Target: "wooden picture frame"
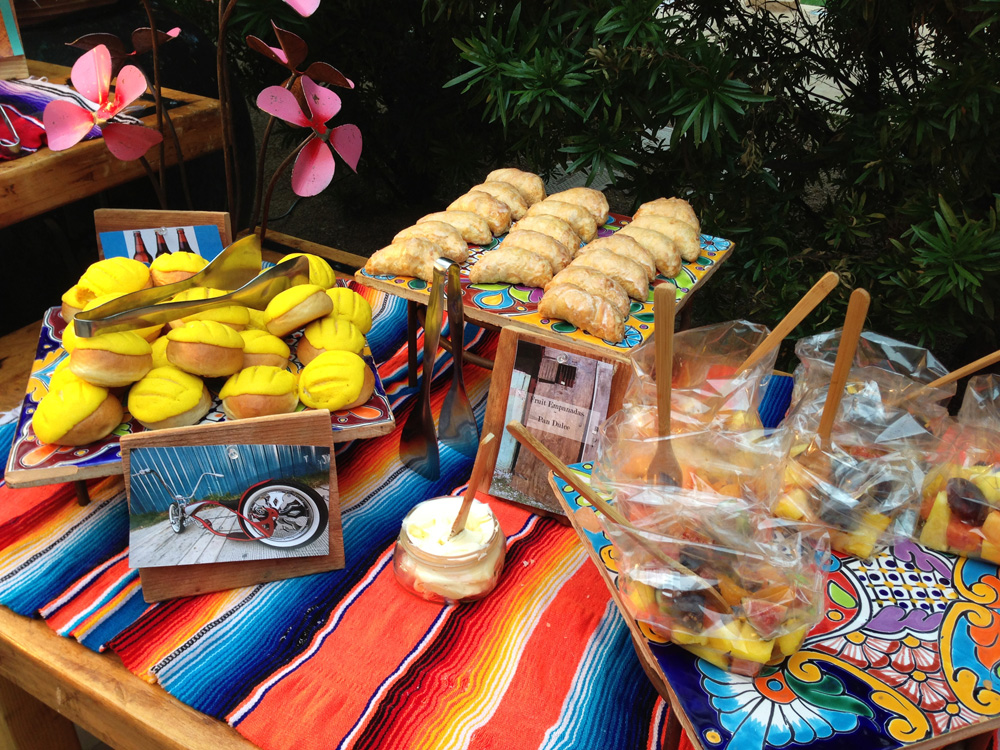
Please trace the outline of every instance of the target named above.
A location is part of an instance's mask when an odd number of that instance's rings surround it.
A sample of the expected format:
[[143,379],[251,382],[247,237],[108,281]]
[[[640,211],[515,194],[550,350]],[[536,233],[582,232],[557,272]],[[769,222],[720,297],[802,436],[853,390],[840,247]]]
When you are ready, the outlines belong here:
[[254,560],[145,568],[139,568],[145,601],[150,602],[223,590],[344,568],[345,564],[342,524],[329,410],[308,410],[296,414],[272,416],[214,424],[150,431],[122,437],[121,442],[127,497],[131,499],[130,478],[130,452],[136,448],[205,445],[255,444],[328,446],[331,450],[329,489],[329,553],[325,556]]
[[507,423],[516,418],[567,464],[585,460],[593,450],[597,426],[621,407],[631,368],[609,350],[607,355],[569,339],[565,340],[508,326],[502,330],[496,355],[484,424],[484,434],[491,432],[501,438],[496,461],[488,467],[479,490],[547,515],[564,516],[564,511],[551,495],[548,483],[548,469],[527,451],[523,451],[505,429]]
[[0,79],[14,79],[27,78],[29,74],[28,67],[21,39],[14,7],[13,0],[0,0]]
[[231,218],[229,212],[204,211],[138,210],[136,209],[95,209],[94,214],[95,230],[97,234],[98,251],[100,259],[105,258],[101,239],[101,232],[120,232],[133,230],[156,229],[163,227],[175,227],[213,225],[218,226],[223,249],[231,244],[233,240]]

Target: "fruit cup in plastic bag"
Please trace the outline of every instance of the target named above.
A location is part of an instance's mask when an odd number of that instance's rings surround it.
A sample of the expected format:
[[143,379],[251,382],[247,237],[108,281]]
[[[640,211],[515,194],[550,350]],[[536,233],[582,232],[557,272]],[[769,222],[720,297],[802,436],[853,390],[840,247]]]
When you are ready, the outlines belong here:
[[[633,506],[649,505],[635,523],[639,536],[601,517],[604,528],[615,549],[619,589],[631,615],[655,636],[671,641],[722,668],[755,677],[766,664],[776,664],[797,651],[811,626],[819,619],[823,597],[825,551],[823,541],[811,530],[763,518],[744,502],[730,498],[722,502],[676,488],[646,488],[630,493]],[[678,495],[664,503],[663,493]]]
[[[680,489],[739,499],[763,509],[769,507],[779,488],[780,467],[788,448],[786,432],[765,433],[764,429],[737,431],[704,428],[660,438],[656,435],[655,412],[640,406],[632,406],[619,411],[603,423],[598,430],[597,456],[593,472],[593,485],[599,490],[609,491],[612,486],[641,486],[647,483],[648,468],[661,441],[668,441],[679,468],[678,476],[670,478]],[[630,515],[626,497],[621,510]]]
[[923,487],[921,507],[914,534],[914,540],[930,548],[1000,564],[1000,376],[976,376],[970,381],[957,420],[950,420]]
[[[673,343],[672,384],[672,432],[678,433],[708,427],[737,430],[762,428],[756,411],[760,401],[762,384],[772,371],[777,354],[776,349],[747,371],[736,374],[739,367],[766,337],[769,331],[765,326],[738,320],[688,330],[675,333]],[[655,332],[650,339],[631,353],[633,373],[624,398],[625,407],[648,407],[653,411],[653,431],[650,435],[655,435],[656,384],[655,383]]]

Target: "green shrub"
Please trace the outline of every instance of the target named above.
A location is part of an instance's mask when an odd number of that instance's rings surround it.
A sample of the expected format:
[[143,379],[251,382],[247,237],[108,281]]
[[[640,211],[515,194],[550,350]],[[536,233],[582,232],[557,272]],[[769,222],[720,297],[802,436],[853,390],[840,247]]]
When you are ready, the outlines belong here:
[[637,204],[665,194],[688,197],[702,218],[704,231],[737,240],[738,252],[716,277],[699,305],[699,315],[719,320],[739,316],[774,323],[824,270],[842,273],[846,285],[808,324],[813,331],[840,320],[850,286],[866,286],[874,295],[869,325],[881,331],[951,349],[969,338],[973,348],[998,348],[994,302],[1000,283],[1000,245],[995,230],[1000,169],[997,109],[1000,104],[1000,0],[832,0],[810,21],[803,12],[779,16],[724,0],[550,2],[512,5],[426,0],[428,16],[481,18],[473,32],[455,41],[466,67],[450,81],[487,120],[503,127],[508,143],[541,172],[559,164],[594,175],[607,173]]

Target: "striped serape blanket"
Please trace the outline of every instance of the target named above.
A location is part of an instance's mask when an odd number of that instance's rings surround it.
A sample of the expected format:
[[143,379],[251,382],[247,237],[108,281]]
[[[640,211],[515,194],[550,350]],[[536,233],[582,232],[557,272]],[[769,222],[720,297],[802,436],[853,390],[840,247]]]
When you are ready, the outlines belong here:
[[[132,672],[208,715],[223,720],[262,748],[500,748],[661,749],[669,710],[642,672],[627,630],[572,529],[503,502],[490,500],[509,539],[505,572],[495,593],[473,605],[442,607],[411,597],[393,580],[392,547],[405,513],[418,501],[458,489],[469,478],[471,460],[442,446],[441,479],[429,482],[399,464],[399,429],[392,435],[338,446],[337,458],[347,564],[344,570],[150,605],[143,603],[138,575],[127,567],[127,516],[120,478],[92,483],[93,503],[81,508],[68,485],[16,490],[0,485],[0,499],[6,510],[0,529],[0,603],[25,616],[41,615],[55,631],[95,650],[112,648]],[[406,386],[405,302],[359,287],[372,304],[377,317],[370,341],[400,426],[414,405]],[[481,421],[489,387],[489,373],[470,365],[465,383]],[[450,382],[451,357],[444,352],[436,368],[432,403],[437,414]],[[470,325],[465,335],[471,351],[491,358],[498,338]]]

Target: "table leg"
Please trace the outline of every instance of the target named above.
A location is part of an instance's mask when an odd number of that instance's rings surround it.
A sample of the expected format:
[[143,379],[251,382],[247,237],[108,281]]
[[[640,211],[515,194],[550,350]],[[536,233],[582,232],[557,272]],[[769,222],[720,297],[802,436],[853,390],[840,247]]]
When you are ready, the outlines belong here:
[[74,482],[78,503],[81,506],[89,505],[90,499],[88,488],[86,482],[82,480],[78,480]]
[[73,723],[7,679],[0,677],[0,747],[12,750],[48,750],[55,748],[70,750],[79,750],[80,744]]
[[418,303],[407,300],[407,337],[408,359],[408,383],[410,387],[416,388],[418,383],[417,369],[418,367],[417,344],[417,330],[418,326],[417,315]]

